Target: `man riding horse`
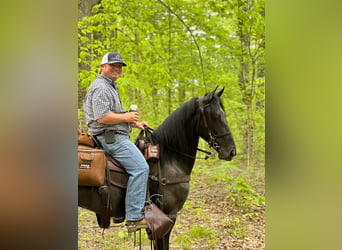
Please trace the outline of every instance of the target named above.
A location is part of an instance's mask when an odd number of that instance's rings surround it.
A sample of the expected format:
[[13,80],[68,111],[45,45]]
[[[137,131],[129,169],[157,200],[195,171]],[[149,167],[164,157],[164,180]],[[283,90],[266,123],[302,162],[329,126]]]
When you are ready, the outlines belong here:
[[129,135],[132,127],[143,129],[149,124],[145,121],[139,123],[139,116],[138,112],[127,112],[123,109],[116,81],[121,75],[123,66],[128,66],[124,63],[120,54],[116,52],[109,52],[103,58],[100,66],[101,72],[91,85],[85,97],[84,106],[84,111],[88,126],[91,133],[101,144],[104,150],[121,164],[129,175],[125,200],[125,217],[128,231],[132,232],[142,228],[147,228],[147,224],[144,218],[144,207],[146,196],[149,167],[143,155],[131,141]]

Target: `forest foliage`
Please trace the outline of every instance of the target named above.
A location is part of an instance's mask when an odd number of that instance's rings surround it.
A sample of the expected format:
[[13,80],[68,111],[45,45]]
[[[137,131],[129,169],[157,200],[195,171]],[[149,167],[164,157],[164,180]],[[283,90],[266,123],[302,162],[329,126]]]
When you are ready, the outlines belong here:
[[[82,101],[87,89],[99,72],[99,65],[104,54],[110,51],[119,51],[128,67],[123,68],[123,76],[117,81],[124,108],[128,109],[130,104],[138,104],[141,119],[149,122],[152,128],[156,128],[171,112],[194,96],[201,96],[217,87],[226,89],[222,97],[229,125],[237,145],[239,163],[249,166],[264,165],[265,129],[265,72],[264,68],[265,40],[265,11],[264,0],[145,0],[135,1],[113,0],[102,0],[91,8],[92,15],[80,17],[78,24],[79,62],[79,110],[82,110]],[[85,128],[80,111],[80,126]]]

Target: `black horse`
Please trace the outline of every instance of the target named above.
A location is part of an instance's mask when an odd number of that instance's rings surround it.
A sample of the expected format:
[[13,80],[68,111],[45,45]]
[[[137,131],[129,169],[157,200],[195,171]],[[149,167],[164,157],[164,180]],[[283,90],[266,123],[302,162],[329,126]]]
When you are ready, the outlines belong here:
[[[181,209],[188,196],[190,176],[196,157],[197,148],[200,136],[207,141],[212,148],[216,150],[220,159],[230,161],[236,154],[236,150],[234,141],[226,120],[226,115],[220,97],[224,90],[224,88],[216,94],[216,90],[199,98],[195,97],[181,106],[176,110],[153,132],[152,139],[160,145],[160,164],[152,164],[150,170],[149,189],[151,197],[154,197],[153,201],[171,218],[176,221],[177,212]],[[80,206],[96,212],[99,220],[99,215],[102,210],[100,193],[98,188],[92,187],[79,187],[78,192],[79,199],[78,204]],[[109,215],[120,222],[125,213],[124,202],[125,190],[114,186],[109,186],[111,214]],[[169,240],[171,230],[168,234],[156,242],[158,249],[169,249]]]

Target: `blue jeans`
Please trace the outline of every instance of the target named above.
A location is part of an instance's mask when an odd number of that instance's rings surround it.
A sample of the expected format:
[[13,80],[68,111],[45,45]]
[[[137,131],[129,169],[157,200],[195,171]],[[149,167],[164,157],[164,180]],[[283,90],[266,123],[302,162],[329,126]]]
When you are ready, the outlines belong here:
[[129,176],[127,187],[125,200],[126,220],[131,221],[135,221],[144,218],[144,206],[146,198],[148,176],[149,172],[149,167],[144,157],[137,147],[130,140],[129,135],[115,134],[115,142],[111,144],[106,144],[104,136],[97,136],[97,138],[100,142],[106,152],[114,157],[125,169]]

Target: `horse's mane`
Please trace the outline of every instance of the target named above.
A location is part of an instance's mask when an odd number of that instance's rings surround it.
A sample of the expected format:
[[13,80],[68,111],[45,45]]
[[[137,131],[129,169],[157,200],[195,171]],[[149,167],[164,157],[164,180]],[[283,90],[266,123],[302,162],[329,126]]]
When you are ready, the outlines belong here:
[[186,139],[194,136],[196,127],[198,121],[195,117],[198,112],[196,112],[196,102],[198,98],[195,97],[185,103],[168,116],[165,120],[154,132],[155,136],[160,144],[168,145],[179,148],[186,145]]

